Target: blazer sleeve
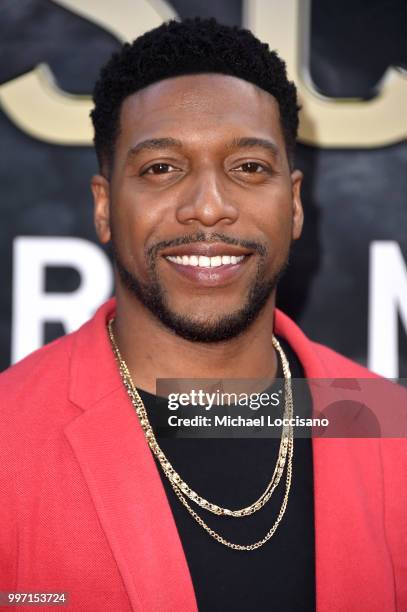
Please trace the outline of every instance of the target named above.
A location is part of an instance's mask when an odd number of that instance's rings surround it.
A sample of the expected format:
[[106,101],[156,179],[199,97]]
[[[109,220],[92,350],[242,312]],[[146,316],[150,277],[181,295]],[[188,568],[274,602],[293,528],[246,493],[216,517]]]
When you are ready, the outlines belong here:
[[17,517],[17,511],[15,495],[15,477],[10,474],[6,474],[2,473],[0,477],[0,582],[0,591],[13,591],[17,590],[16,578],[17,574],[18,544]]

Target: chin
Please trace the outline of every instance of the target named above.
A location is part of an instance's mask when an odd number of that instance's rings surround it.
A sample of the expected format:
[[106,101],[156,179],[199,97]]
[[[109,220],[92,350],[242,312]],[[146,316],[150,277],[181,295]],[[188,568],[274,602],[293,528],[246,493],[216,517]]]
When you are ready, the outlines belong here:
[[[151,282],[144,284],[121,264],[120,260],[116,258],[116,264],[121,282],[126,290],[150,311],[153,316],[178,336],[191,341],[208,343],[221,342],[233,339],[248,330],[272,297],[278,280],[278,274],[266,281],[260,267],[247,292],[247,294],[237,306],[227,304],[227,298],[220,296],[210,299],[204,295],[192,300],[188,294],[183,299],[172,292],[172,299],[162,281],[156,277],[154,267],[151,273]],[[235,292],[232,302],[239,299]],[[223,310],[223,314],[219,313],[219,305]],[[194,302],[198,304],[194,309]]]
[[225,342],[237,337],[249,329],[252,324],[259,314],[260,310],[255,312],[245,308],[221,315],[217,312],[215,317],[213,314],[203,315],[196,317],[189,314],[176,313],[166,308],[154,313],[163,324],[174,333],[180,337],[193,342],[207,343]]

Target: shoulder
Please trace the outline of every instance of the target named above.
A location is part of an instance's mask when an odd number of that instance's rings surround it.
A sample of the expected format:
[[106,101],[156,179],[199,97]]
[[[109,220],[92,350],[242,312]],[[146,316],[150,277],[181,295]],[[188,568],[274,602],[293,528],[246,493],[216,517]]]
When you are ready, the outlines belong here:
[[334,370],[334,377],[340,377],[380,378],[381,377],[367,368],[325,345],[309,340],[312,349],[327,369]]
[[404,465],[407,458],[407,390],[393,381],[385,378],[323,344],[310,340],[298,326],[297,324],[281,311],[276,310],[275,329],[286,339],[297,356],[314,391],[314,401],[323,399],[325,407],[334,405],[336,410],[341,410],[341,419],[343,419],[343,410],[350,408],[349,400],[354,401],[353,410],[357,405],[368,407],[368,413],[357,412],[359,419],[362,414],[373,414],[378,421],[381,433],[377,441],[387,455],[392,456],[399,451],[404,457]]
[[378,376],[365,367],[355,362],[325,345],[321,344],[310,339],[298,325],[287,315],[277,308],[275,310],[275,333],[279,334],[288,342],[292,349],[296,354],[305,372],[307,378],[341,378],[354,377],[367,378],[376,377]]
[[41,389],[46,389],[51,390],[54,385],[61,382],[61,378],[66,377],[69,366],[69,360],[73,334],[69,334],[58,339],[40,348],[7,369],[0,374],[0,388],[1,406],[0,411],[7,409],[9,400],[24,400],[28,396],[32,396]]
[[68,393],[69,387],[70,354],[74,332],[42,347],[0,374],[0,426],[2,433],[2,447],[0,454],[7,463],[18,463],[21,455],[27,455],[26,459],[40,452],[40,448],[46,448],[49,441],[60,437],[63,429],[70,420],[80,413],[79,409],[69,401]]
[[110,300],[100,306],[96,313],[78,329],[48,344],[32,353],[0,374],[0,428],[3,434],[4,446],[8,446],[8,450],[0,447],[0,455],[18,449],[30,448],[41,446],[45,441],[60,438],[66,425],[83,412],[82,405],[75,400],[75,391],[79,379],[84,391],[91,396],[96,395],[95,386],[108,378],[109,368],[103,343],[105,328],[105,318],[115,307],[114,301]]

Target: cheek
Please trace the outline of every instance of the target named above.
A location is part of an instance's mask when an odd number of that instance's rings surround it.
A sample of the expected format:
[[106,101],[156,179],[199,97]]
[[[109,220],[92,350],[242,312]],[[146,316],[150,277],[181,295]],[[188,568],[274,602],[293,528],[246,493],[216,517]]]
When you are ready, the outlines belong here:
[[261,206],[257,206],[256,213],[252,218],[251,223],[255,223],[261,235],[263,235],[270,252],[270,256],[274,259],[280,253],[284,258],[287,249],[291,243],[291,239],[293,218],[291,196],[286,189],[280,189],[262,200]]
[[134,193],[134,190],[124,188],[117,192],[113,201],[112,212],[112,228],[116,245],[123,258],[144,264],[145,260],[144,255],[145,248],[150,244],[162,217],[159,210],[145,197],[139,194]]

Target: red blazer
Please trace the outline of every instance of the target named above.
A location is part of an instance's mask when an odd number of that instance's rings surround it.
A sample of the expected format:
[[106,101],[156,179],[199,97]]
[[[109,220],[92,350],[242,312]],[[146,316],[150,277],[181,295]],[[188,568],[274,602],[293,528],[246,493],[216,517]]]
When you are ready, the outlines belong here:
[[[192,582],[178,532],[158,472],[135,413],[123,387],[105,330],[105,322],[116,306],[112,298],[81,329],[42,348],[0,375],[0,495],[0,591],[69,592],[70,602],[66,609],[90,612],[106,611],[189,612],[197,610]],[[405,439],[313,439],[315,503],[316,558],[316,592],[318,612],[376,612],[407,611],[407,451]],[[285,314],[275,311],[275,330],[291,344],[303,365],[307,377],[369,377],[373,374],[324,346],[311,342]]]

